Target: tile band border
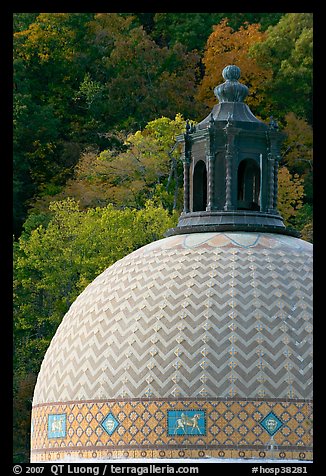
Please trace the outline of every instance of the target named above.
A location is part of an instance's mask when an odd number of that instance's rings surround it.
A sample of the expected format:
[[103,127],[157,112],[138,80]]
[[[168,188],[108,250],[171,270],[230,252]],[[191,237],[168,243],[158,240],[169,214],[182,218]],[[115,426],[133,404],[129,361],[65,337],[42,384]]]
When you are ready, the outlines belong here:
[[194,402],[205,402],[209,401],[228,402],[236,402],[240,401],[253,402],[274,402],[295,403],[313,403],[312,399],[295,398],[251,397],[245,397],[235,396],[230,398],[226,397],[217,398],[214,396],[207,396],[205,397],[167,397],[159,398],[148,397],[134,398],[130,397],[126,398],[98,399],[73,400],[65,401],[55,401],[40,403],[33,405],[33,408],[45,407],[53,405],[69,405],[103,403],[114,403],[118,401],[127,403],[130,402],[165,402],[174,401],[181,402],[185,401]]
[[[32,418],[31,453],[43,457],[48,453],[67,454],[74,451],[80,451],[84,453],[83,457],[91,451],[98,452],[112,451],[116,453],[122,451],[174,451],[178,450],[193,451],[202,450],[206,452],[231,451],[266,452],[274,451],[283,453],[312,451],[312,402],[304,400],[285,401],[278,399],[190,399],[147,399],[140,399],[81,401],[70,403],[51,404],[32,408]],[[50,416],[65,414],[67,425],[65,436],[54,440],[47,437],[47,426]],[[168,413],[181,419],[183,413],[188,424],[177,433],[169,431]],[[282,423],[272,436],[266,429],[262,423],[271,413]],[[192,428],[190,424],[195,415],[201,415],[200,429]],[[110,414],[109,432],[102,426]],[[174,419],[169,425],[175,425]]]
[[[41,448],[32,450],[32,453],[52,452],[65,451],[63,452],[78,451],[123,451],[127,450],[134,451],[141,451],[140,446],[134,445],[120,445],[114,446],[108,445],[104,446],[77,446],[46,448]],[[236,445],[210,445],[204,444],[200,446],[187,444],[184,449],[194,450],[198,450],[202,449],[208,452],[211,450],[254,451],[263,451],[267,453],[269,450],[263,445],[253,447],[248,445],[234,446]],[[304,452],[313,451],[313,446],[297,447],[299,446],[283,446],[277,450],[280,452]],[[153,445],[146,447],[145,451],[177,450],[175,445]]]

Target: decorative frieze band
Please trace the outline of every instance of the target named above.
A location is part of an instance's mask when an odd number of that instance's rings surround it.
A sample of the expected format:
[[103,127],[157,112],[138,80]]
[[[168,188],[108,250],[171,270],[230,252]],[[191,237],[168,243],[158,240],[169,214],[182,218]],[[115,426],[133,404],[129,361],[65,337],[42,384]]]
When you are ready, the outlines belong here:
[[76,450],[84,452],[109,450],[115,452],[124,450],[146,452],[160,451],[169,452],[174,450],[185,451],[193,450],[215,453],[219,451],[233,451],[236,457],[236,451],[263,452],[267,455],[272,446],[285,453],[302,452],[312,452],[312,403],[308,401],[282,401],[275,399],[273,401],[236,399],[232,400],[207,400],[203,398],[196,401],[192,399],[177,400],[167,399],[153,400],[147,399],[116,401],[97,401],[61,403],[42,405],[33,408],[31,441],[32,459],[36,460],[42,454],[60,452],[61,456]]

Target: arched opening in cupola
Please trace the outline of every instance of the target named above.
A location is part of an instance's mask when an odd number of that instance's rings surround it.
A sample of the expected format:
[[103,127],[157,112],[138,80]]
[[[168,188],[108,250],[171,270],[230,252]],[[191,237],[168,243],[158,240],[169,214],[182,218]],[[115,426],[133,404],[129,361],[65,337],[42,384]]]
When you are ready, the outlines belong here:
[[196,164],[194,169],[193,178],[193,211],[205,211],[207,204],[207,176],[206,165],[204,161],[200,160]]
[[260,169],[258,165],[255,160],[251,159],[245,159],[240,162],[238,169],[238,194],[237,201],[238,199],[238,204],[237,208],[241,210],[260,210]]

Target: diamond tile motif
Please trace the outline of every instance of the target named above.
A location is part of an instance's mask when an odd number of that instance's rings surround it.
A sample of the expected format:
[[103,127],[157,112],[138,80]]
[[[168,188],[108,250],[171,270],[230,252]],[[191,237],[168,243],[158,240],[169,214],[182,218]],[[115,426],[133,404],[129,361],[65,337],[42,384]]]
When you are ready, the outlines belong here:
[[113,433],[119,424],[118,422],[112,414],[113,413],[109,413],[106,418],[102,421],[101,425],[106,432],[110,435]]
[[267,431],[270,436],[273,436],[283,425],[283,424],[277,416],[272,412],[270,412],[260,423],[261,426]]

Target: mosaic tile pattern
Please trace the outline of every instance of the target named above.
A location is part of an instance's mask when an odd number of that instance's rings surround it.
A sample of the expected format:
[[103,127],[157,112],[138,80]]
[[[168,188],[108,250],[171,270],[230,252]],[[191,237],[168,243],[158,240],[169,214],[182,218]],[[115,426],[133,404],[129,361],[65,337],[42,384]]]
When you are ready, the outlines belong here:
[[45,356],[36,385],[33,404],[60,401],[112,398],[228,397],[311,398],[312,390],[312,244],[282,234],[234,233],[204,233],[174,236],[149,244],[117,262],[94,280],[76,300],[62,321]]
[[[60,454],[60,458],[78,453],[86,458],[94,455],[113,456],[126,454],[130,457],[156,455],[156,457],[165,457],[178,453],[179,457],[189,456],[200,457],[199,452],[218,457],[248,457],[255,454],[261,457],[271,457],[271,433],[264,428],[264,423],[273,416],[279,422],[277,431],[273,433],[273,450],[278,458],[289,458],[294,454],[302,459],[312,459],[312,402],[297,401],[227,400],[163,400],[147,400],[76,402],[37,406],[33,408],[32,461],[38,461],[54,459]],[[179,433],[171,431],[171,416],[181,416],[182,412],[191,418],[198,413],[204,420],[199,419],[201,431]],[[47,437],[47,423],[50,415],[66,414],[67,428],[65,437],[53,439]],[[106,421],[114,421],[111,432],[106,431],[102,423]],[[205,426],[205,435],[202,430]]]

